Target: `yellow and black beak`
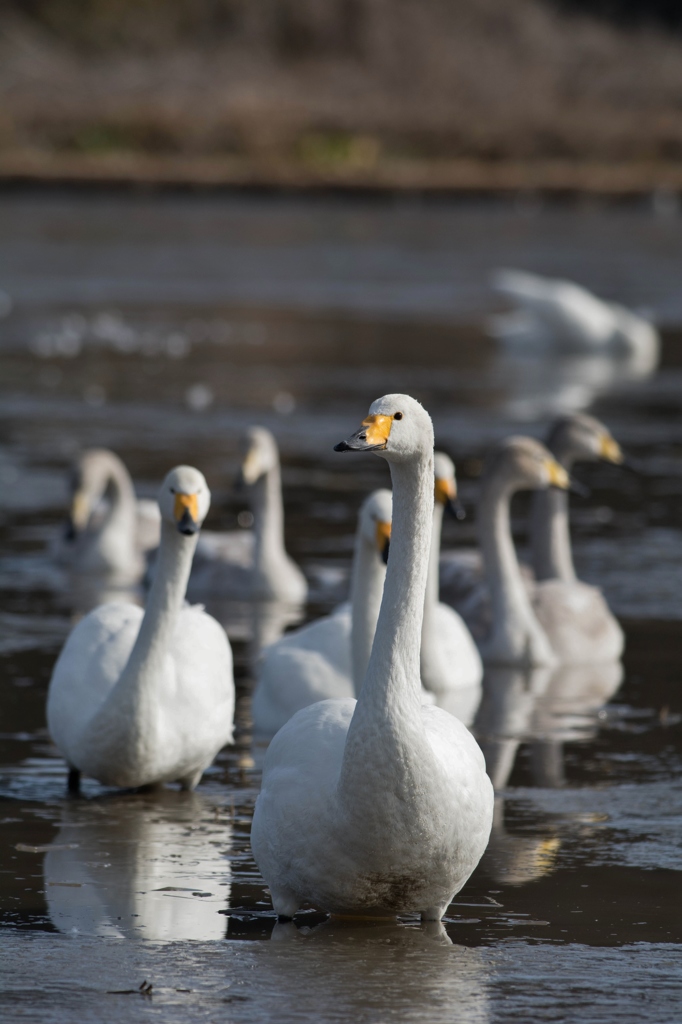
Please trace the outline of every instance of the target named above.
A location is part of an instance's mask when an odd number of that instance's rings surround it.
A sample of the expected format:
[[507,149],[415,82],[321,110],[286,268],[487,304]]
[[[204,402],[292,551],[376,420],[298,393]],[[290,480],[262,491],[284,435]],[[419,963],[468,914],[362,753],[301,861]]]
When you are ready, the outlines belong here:
[[71,541],[75,540],[76,536],[86,528],[90,518],[90,501],[86,493],[82,490],[78,489],[73,494],[70,513],[67,522],[65,535],[67,540]]
[[334,446],[334,451],[342,452],[349,451],[362,451],[367,452],[385,450],[387,446],[393,420],[393,417],[389,415],[371,414],[363,421],[361,429],[347,439]]
[[456,483],[453,478],[436,477],[435,481],[434,500],[443,505],[446,511],[460,521],[466,517],[466,513],[464,507],[458,497]]
[[545,467],[547,471],[549,479],[549,485],[564,490],[570,490],[571,482],[568,474],[564,467],[559,464],[555,459],[547,459],[545,462]]
[[604,433],[600,439],[599,455],[601,459],[619,465],[623,464],[624,460],[624,455],[620,447],[613,437],[609,434]]
[[188,494],[176,493],[174,504],[174,516],[177,526],[178,531],[184,535],[190,536],[198,532],[199,528],[198,513],[198,494]]
[[388,563],[390,545],[391,531],[392,525],[390,521],[377,520],[376,527],[376,538],[377,548],[385,565]]

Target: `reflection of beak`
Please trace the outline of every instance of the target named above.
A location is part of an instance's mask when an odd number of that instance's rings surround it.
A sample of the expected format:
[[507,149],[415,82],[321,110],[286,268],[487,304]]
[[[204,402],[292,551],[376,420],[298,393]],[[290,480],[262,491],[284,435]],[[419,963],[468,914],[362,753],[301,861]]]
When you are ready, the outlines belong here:
[[615,464],[622,464],[624,460],[623,452],[617,442],[608,434],[602,434],[600,441],[600,445],[599,452],[600,458]]
[[555,487],[565,490],[569,490],[570,482],[569,476],[565,469],[555,459],[549,459],[545,461],[545,465],[549,478],[549,485]]
[[240,486],[246,485],[251,486],[256,483],[261,475],[261,469],[256,448],[252,447],[247,453],[243,461],[238,479]]
[[179,493],[175,495],[174,511],[174,515],[179,532],[185,535],[189,536],[197,533],[199,529],[198,516],[198,497],[197,493],[189,495]]
[[453,479],[437,477],[435,481],[435,491],[434,496],[436,502],[440,502],[448,513],[458,520],[462,520],[467,516],[464,507],[458,497],[456,484]]
[[90,517],[90,502],[86,493],[82,490],[78,490],[73,494],[70,516],[67,528],[66,536],[68,540],[73,540],[78,533],[85,529]]
[[390,522],[378,520],[376,526],[376,538],[377,548],[385,565],[388,562],[392,524]]
[[371,414],[363,421],[361,429],[346,440],[334,446],[334,451],[377,451],[386,449],[393,418],[387,415]]

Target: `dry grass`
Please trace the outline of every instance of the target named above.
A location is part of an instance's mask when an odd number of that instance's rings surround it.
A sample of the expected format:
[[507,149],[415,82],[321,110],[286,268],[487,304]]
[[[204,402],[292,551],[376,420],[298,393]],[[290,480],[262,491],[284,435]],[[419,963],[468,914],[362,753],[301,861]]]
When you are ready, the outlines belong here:
[[542,0],[88,0],[5,0],[0,15],[0,158],[20,154],[47,155],[143,153],[159,157],[240,157],[261,163],[368,170],[392,161],[565,161],[670,163],[682,157],[682,40],[650,29],[626,32],[587,18],[566,16]]

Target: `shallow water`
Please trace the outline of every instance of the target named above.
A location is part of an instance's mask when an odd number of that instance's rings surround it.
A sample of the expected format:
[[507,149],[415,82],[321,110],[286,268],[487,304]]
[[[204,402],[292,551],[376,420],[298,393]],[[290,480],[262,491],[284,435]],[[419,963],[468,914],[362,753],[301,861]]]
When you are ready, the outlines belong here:
[[[657,219],[645,208],[588,209],[235,199],[45,196],[17,193],[0,199],[0,284],[15,298],[15,309],[0,325],[0,906],[5,1017],[46,1021],[160,1018],[164,1020],[569,1021],[677,1021],[682,1008],[682,813],[682,700],[679,690],[682,599],[682,355],[679,221]],[[248,834],[263,753],[249,735],[249,609],[214,605],[234,641],[239,688],[237,745],[221,754],[195,794],[117,794],[87,780],[82,800],[65,797],[65,770],[45,731],[44,702],[51,666],[73,620],[104,595],[75,586],[48,554],[63,525],[69,460],[84,445],[107,445],[125,458],[141,495],[152,496],[167,468],[184,460],[205,471],[214,495],[209,526],[235,529],[243,501],[232,490],[240,428],[258,420],[276,431],[283,455],[288,545],[313,582],[310,617],[331,606],[344,592],[357,507],[369,489],[388,482],[385,464],[368,456],[351,460],[330,451],[356,424],[372,399],[394,389],[416,394],[434,415],[437,442],[457,459],[463,501],[471,511],[481,459],[490,441],[512,430],[540,434],[554,409],[586,407],[604,419],[638,464],[637,473],[595,464],[577,468],[590,496],[572,499],[577,566],[583,578],[602,584],[627,633],[624,667],[551,676],[490,676],[474,723],[499,791],[491,844],[475,874],[450,907],[442,933],[408,920],[358,929],[304,910],[291,926],[276,925],[265,887],[251,859]],[[661,367],[649,377],[630,366],[587,360],[544,361],[501,355],[481,330],[479,317],[495,308],[484,287],[487,272],[502,262],[579,278],[613,299],[656,307],[665,326]],[[446,527],[447,546],[473,542],[473,519]],[[514,512],[521,543],[525,501]],[[143,980],[153,983],[151,996],[136,991]]]

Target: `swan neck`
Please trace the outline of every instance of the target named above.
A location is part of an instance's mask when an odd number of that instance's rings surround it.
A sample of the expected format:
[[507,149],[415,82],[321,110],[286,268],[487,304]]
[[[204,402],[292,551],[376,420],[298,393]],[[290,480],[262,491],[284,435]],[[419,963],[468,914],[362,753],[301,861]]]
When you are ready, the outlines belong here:
[[435,502],[432,520],[432,527],[425,600],[425,619],[439,602],[439,564],[441,544],[441,536],[444,510],[444,506],[439,502]]
[[386,570],[374,543],[367,539],[359,529],[356,534],[351,580],[351,603],[352,615],[351,638],[351,653],[353,680],[355,695],[358,696],[362,687],[370,657],[383,593]]
[[280,557],[284,552],[284,531],[283,526],[284,518],[280,466],[278,462],[253,484],[251,495],[251,505],[254,517],[255,549],[254,563],[256,569],[264,569],[272,560]]
[[130,733],[131,723],[138,722],[138,730],[152,723],[161,698],[159,692],[166,681],[168,651],[179,613],[183,604],[198,534],[191,537],[181,535],[174,525],[163,521],[161,531],[161,540],[156,570],[137,637],[127,663],[118,682],[98,713],[90,730],[93,737],[97,736],[97,719],[112,720],[112,712],[116,712],[131,742],[137,731],[133,728]]
[[[363,684],[348,731],[339,781],[339,795],[349,818],[367,820],[367,815],[372,814],[372,827],[380,831],[393,804],[377,807],[377,793],[368,791],[367,776],[375,773],[398,802],[403,814],[413,807],[418,776],[433,759],[421,716],[420,646],[433,513],[433,454],[391,465],[393,500],[391,547],[382,600],[370,658]],[[386,774],[386,765],[390,765],[390,779]]]
[[[531,514],[531,554],[532,566],[537,580],[559,579],[568,582],[575,582],[577,577],[574,568],[570,535],[569,500],[567,491],[555,488],[535,492],[533,499]],[[562,466],[570,472],[574,461],[569,451],[558,450],[553,452]]]
[[491,479],[484,485],[480,500],[478,522],[480,547],[482,552],[485,576],[489,587],[492,609],[492,634],[501,629],[507,630],[515,625],[534,620],[534,616],[520,570],[511,532],[510,515],[510,501],[515,488],[507,482]]

